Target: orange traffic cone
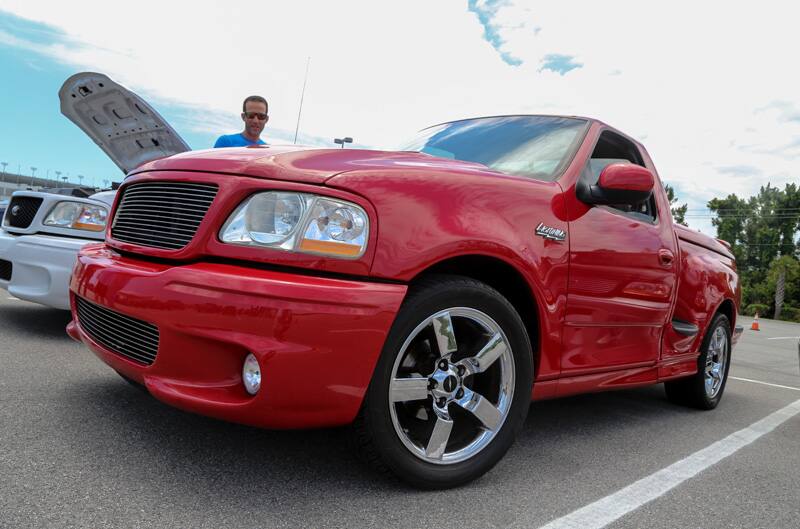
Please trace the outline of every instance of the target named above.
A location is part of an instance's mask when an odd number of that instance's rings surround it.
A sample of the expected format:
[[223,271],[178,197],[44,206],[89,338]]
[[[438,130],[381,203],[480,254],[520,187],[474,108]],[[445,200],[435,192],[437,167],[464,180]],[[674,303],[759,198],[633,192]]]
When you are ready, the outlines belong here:
[[758,313],[756,311],[754,318],[754,319],[751,325],[751,330],[755,331],[759,331],[758,317]]

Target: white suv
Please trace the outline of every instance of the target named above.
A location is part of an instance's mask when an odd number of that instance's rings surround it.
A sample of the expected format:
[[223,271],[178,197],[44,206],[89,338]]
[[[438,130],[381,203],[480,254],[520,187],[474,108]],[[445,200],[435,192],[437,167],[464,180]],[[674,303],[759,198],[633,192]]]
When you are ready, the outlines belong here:
[[103,241],[106,221],[116,192],[106,191],[84,198],[32,191],[19,191],[14,193],[3,217],[0,235],[0,286],[18,298],[60,309],[69,309],[69,280],[79,249],[87,243]]
[[[80,248],[86,244],[103,240],[108,216],[116,191],[99,192],[88,199],[41,192],[19,191],[14,193],[3,219],[0,234],[0,286],[18,298],[69,311],[69,280]],[[84,71],[69,77],[60,89],[61,112],[87,134],[125,174],[146,162],[190,150],[188,145],[154,109],[137,95],[102,74]]]

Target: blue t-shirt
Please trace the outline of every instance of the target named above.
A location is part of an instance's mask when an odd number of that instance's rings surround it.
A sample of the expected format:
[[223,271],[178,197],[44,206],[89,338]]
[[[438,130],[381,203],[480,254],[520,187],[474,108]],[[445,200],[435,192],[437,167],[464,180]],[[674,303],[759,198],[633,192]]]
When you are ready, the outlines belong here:
[[237,134],[224,135],[220,136],[216,141],[213,148],[238,147],[244,147],[254,145],[265,145],[266,143],[260,139],[255,143],[244,137],[242,133],[235,133]]

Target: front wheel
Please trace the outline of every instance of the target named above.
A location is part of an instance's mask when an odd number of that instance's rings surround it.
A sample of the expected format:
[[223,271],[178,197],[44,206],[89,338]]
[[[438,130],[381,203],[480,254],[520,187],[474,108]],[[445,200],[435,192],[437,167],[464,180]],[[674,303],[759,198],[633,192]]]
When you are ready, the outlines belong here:
[[716,314],[704,338],[701,348],[701,353],[698,358],[698,369],[695,375],[685,378],[665,383],[666,394],[669,400],[675,403],[700,409],[709,410],[715,408],[720,402],[726,383],[730,366],[731,344],[731,329],[729,319],[724,314]]
[[424,488],[446,488],[456,486],[476,478],[491,469],[509,448],[525,419],[530,402],[532,379],[531,347],[524,325],[511,304],[497,291],[478,281],[452,276],[437,276],[425,280],[412,290],[404,303],[388,336],[355,427],[359,452],[374,466],[391,472],[410,484]]

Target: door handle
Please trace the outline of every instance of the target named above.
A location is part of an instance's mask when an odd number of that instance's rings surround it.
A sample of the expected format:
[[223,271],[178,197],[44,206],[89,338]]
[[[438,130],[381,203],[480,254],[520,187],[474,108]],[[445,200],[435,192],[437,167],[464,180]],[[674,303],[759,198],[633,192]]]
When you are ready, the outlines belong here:
[[659,263],[664,267],[668,268],[672,266],[674,259],[674,254],[670,250],[666,249],[660,249],[658,252]]

